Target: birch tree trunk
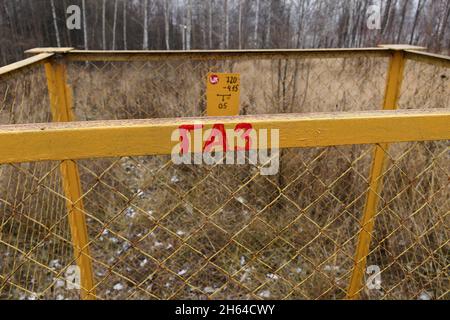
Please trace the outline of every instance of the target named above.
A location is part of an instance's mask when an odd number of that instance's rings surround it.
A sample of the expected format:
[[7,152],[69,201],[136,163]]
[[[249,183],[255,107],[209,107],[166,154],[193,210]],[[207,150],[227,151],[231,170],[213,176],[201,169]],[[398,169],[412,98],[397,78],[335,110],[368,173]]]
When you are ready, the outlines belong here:
[[165,0],[164,5],[164,12],[165,30],[165,40],[166,50],[170,50],[170,36],[169,32],[170,32],[169,20],[170,4],[170,0]]
[[257,48],[258,46],[258,34],[259,16],[260,4],[260,0],[257,0],[256,3],[255,18],[254,35],[253,34],[254,47]]
[[114,5],[114,16],[113,23],[112,40],[112,50],[115,50],[116,46],[116,34],[117,18],[118,4],[118,0],[115,0]]
[[415,14],[414,20],[410,37],[409,44],[413,44],[414,42],[414,38],[418,21],[420,11],[421,11],[423,6],[423,2],[422,0],[418,0],[418,2]]
[[103,0],[102,5],[102,49],[105,50],[106,50],[106,0]]
[[224,36],[224,40],[222,42],[223,49],[228,49],[229,47],[229,28],[228,9],[228,0],[224,0],[224,7],[225,25],[225,31],[223,35]]
[[127,5],[127,1],[124,1],[123,4],[123,46],[124,50],[127,50],[127,13],[127,9],[126,11]]
[[143,33],[143,50],[148,50],[148,0],[145,0],[144,3],[144,16]]
[[191,0],[188,0],[187,15],[186,35],[186,50],[191,50],[191,37],[192,19],[192,4]]
[[83,14],[82,12],[83,18],[83,29],[84,45],[84,49],[87,50],[88,50],[88,42],[87,31],[86,14],[86,7],[85,0],[82,0],[82,8]]
[[240,51],[242,48],[242,1],[244,0],[238,0],[239,2],[239,7],[238,24],[238,38],[239,44],[238,44]]
[[212,31],[213,27],[212,22],[212,14],[213,0],[209,0],[208,5],[209,5],[208,12],[208,28],[209,26],[208,35],[208,39],[209,49],[212,49],[213,44],[212,43]]
[[271,39],[271,25],[272,11],[271,4],[269,1],[268,15],[268,19],[266,29],[266,41],[265,46],[266,48],[270,47]]
[[56,11],[55,7],[54,0],[51,0],[51,6],[53,21],[55,32],[57,44],[58,47],[61,47],[61,43],[58,26],[57,22]]

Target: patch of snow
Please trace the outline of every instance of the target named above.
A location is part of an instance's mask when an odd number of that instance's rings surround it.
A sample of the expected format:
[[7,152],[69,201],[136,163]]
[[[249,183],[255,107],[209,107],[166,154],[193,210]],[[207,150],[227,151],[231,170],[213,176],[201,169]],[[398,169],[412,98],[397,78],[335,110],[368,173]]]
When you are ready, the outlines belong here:
[[177,235],[182,236],[186,234],[183,230],[178,230],[176,233]]
[[137,196],[141,198],[144,198],[145,196],[145,192],[140,189],[138,189],[137,192]]
[[431,293],[427,291],[423,291],[418,298],[418,300],[430,300],[432,299],[432,295]]
[[58,294],[56,298],[56,300],[64,300],[65,299],[63,295],[59,294]]
[[28,296],[27,299],[28,300],[36,300],[37,299],[37,295],[36,294],[32,294]]
[[188,269],[182,269],[182,270],[178,272],[179,273],[177,274],[181,276],[187,273]]
[[55,288],[61,288],[65,286],[65,281],[60,279],[58,279],[55,284]]
[[265,276],[270,279],[277,280],[279,279],[279,276],[275,274],[270,273]]
[[295,269],[296,273],[301,273],[302,272],[302,268],[300,267],[298,267]]
[[236,198],[237,201],[243,204],[247,201],[241,196],[240,196]]
[[261,297],[266,298],[270,298],[271,294],[272,293],[268,290],[264,290],[260,292],[259,295]]
[[130,207],[128,207],[125,212],[125,215],[130,218],[134,218],[136,214],[136,210],[135,212],[134,208]]
[[103,236],[105,236],[109,234],[109,233],[108,229],[104,229],[102,233]]
[[170,249],[174,246],[172,244],[168,244],[166,247],[166,249]]
[[124,286],[120,283],[118,283],[114,285],[113,288],[114,290],[118,291],[123,290]]
[[140,263],[140,267],[144,267],[148,262],[148,261],[145,257]]
[[172,183],[176,183],[180,181],[178,177],[175,175],[173,177],[172,175],[171,181]]
[[241,256],[240,261],[240,265],[243,266],[244,266],[245,262],[245,257],[243,256]]
[[216,291],[213,287],[205,287],[203,291],[206,293],[212,293]]
[[50,267],[53,268],[61,268],[61,263],[60,265],[59,259],[53,259],[55,260],[51,260],[49,264]]
[[154,247],[159,247],[163,246],[163,243],[159,241],[155,241],[154,243]]
[[96,274],[97,276],[101,277],[105,276],[105,271],[97,271]]

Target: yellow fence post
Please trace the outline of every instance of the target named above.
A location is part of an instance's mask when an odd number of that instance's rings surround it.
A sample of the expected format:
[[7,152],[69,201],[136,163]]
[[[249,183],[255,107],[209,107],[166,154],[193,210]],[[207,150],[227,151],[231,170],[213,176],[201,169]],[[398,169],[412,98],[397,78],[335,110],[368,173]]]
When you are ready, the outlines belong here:
[[[353,270],[347,293],[347,299],[358,299],[361,291],[364,285],[363,282],[365,269],[370,248],[370,244],[375,223],[375,217],[379,200],[379,195],[381,191],[382,179],[385,163],[385,152],[388,148],[388,144],[385,143],[376,145],[374,152],[369,182],[369,188],[364,209],[363,215],[360,222],[361,229],[358,238]],[[403,79],[405,56],[404,48],[401,45],[392,47],[392,56],[389,67],[383,107],[384,110],[392,110],[397,109],[398,100]]]
[[[66,160],[61,163],[60,168],[64,193],[67,199],[66,203],[68,212],[68,216],[76,262],[80,270],[80,282],[81,290],[80,294],[82,299],[95,299],[92,265],[88,244],[88,238],[86,222],[83,205],[80,199],[82,194],[79,174],[76,162],[72,160]],[[72,97],[70,89],[67,83],[66,64],[61,56],[57,56],[49,62],[45,62],[45,68],[48,86],[52,117],[54,122],[64,122],[73,121],[74,117],[72,109]]]

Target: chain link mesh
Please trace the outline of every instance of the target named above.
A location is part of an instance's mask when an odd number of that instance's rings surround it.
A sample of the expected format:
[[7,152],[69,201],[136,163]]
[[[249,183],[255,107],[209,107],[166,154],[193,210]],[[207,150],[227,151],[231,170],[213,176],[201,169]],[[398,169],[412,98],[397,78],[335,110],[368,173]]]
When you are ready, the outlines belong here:
[[205,98],[206,76],[207,72],[232,72],[241,74],[241,114],[299,113],[304,112],[374,110],[379,109],[382,104],[389,58],[366,56],[362,55],[354,58],[327,58],[309,59],[305,58],[265,59],[246,59],[242,57],[228,60],[203,59],[194,61],[173,59],[150,61],[120,62],[70,62],[69,67],[69,81],[74,91],[74,106],[78,120],[100,120],[190,116],[206,115],[206,102]]

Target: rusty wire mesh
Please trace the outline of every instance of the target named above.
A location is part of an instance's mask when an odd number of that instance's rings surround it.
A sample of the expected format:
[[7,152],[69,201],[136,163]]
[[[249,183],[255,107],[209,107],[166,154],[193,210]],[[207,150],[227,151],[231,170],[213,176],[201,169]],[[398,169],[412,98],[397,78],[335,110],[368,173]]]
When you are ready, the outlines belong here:
[[[360,220],[367,192],[373,145],[322,148],[288,149],[282,151],[279,175],[262,177],[257,166],[204,166],[174,165],[168,156],[132,157],[78,161],[86,216],[97,298],[166,299],[182,298],[191,299],[337,299],[344,298],[351,274]],[[68,81],[73,91],[74,109],[77,120],[124,119],[205,115],[204,82],[207,71],[241,72],[241,114],[332,111],[375,110],[382,107],[389,58],[361,57],[353,59],[245,59],[185,61],[163,60],[140,62],[69,62]],[[363,297],[373,299],[448,299],[448,259],[449,157],[448,142],[393,144],[386,152],[388,159],[368,262],[382,269],[382,290],[364,290]],[[35,299],[70,299],[79,297],[79,290],[68,290],[65,281],[66,272],[75,262],[67,217],[66,198],[62,190],[58,161],[0,165],[0,298]],[[39,66],[3,79],[0,84],[1,110],[0,119],[2,124],[51,121],[44,69]],[[448,69],[407,61],[400,103],[401,108],[449,107]]]

